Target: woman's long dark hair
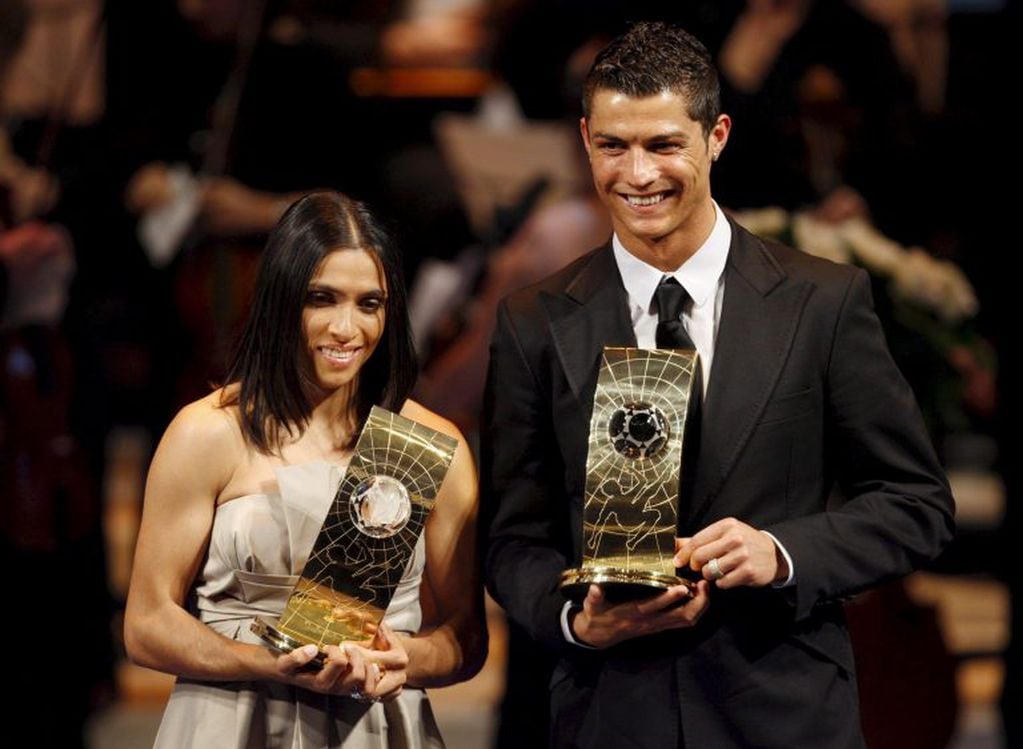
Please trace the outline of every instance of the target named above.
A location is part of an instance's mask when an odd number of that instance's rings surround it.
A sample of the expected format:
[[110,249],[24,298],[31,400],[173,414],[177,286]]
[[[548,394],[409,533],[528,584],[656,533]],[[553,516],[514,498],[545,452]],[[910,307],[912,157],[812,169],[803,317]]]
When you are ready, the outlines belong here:
[[225,382],[239,384],[239,390],[223,400],[222,405],[238,404],[243,432],[249,442],[263,453],[277,452],[285,435],[304,429],[312,410],[306,395],[312,384],[300,362],[303,343],[302,315],[311,279],[324,258],[334,250],[359,249],[372,253],[378,260],[387,284],[384,338],[358,374],[355,399],[356,424],[360,430],[373,404],[398,412],[413,387],[417,373],[417,362],[409,326],[406,296],[399,259],[389,236],[365,205],[337,192],[320,192],[303,196],[285,212],[270,236],[262,258],[251,308]]

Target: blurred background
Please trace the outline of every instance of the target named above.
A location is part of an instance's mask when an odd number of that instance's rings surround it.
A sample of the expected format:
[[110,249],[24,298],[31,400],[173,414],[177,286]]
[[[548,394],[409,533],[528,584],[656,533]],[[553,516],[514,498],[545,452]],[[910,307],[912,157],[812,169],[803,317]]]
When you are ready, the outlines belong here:
[[[713,175],[714,196],[746,228],[825,257],[866,267],[894,356],[914,389],[957,495],[959,536],[932,568],[848,604],[859,673],[864,727],[871,747],[1023,747],[1019,693],[1019,579],[1009,574],[1020,522],[1020,457],[1010,430],[1019,422],[1017,356],[1012,318],[1015,190],[1019,145],[1009,116],[1019,7],[1008,0],[349,0],[0,0],[0,551],[8,578],[38,598],[11,595],[7,618],[18,632],[6,711],[38,729],[37,746],[141,747],[150,746],[173,678],[130,665],[124,658],[120,627],[149,458],[170,416],[218,382],[244,312],[264,238],[289,203],[305,191],[331,187],[368,202],[394,228],[402,248],[423,372],[416,396],[475,438],[495,305],[502,296],[553,271],[608,238],[611,226],[594,198],[577,130],[581,80],[598,48],[633,20],[660,19],[678,22],[703,40],[718,61],[733,136]],[[548,663],[490,602],[491,657],[476,680],[432,693],[442,730],[451,748],[543,746]]]

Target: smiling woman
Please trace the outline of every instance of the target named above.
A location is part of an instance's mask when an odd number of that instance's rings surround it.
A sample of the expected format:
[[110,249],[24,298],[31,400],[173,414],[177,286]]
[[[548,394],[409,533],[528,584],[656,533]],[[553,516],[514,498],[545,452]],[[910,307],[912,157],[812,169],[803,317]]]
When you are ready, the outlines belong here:
[[[337,193],[313,193],[296,202],[282,217],[266,246],[251,312],[236,355],[226,379],[240,386],[224,390],[225,399],[239,403],[246,435],[259,449],[269,449],[279,437],[277,430],[302,425],[308,419],[315,390],[320,389],[318,362],[326,355],[300,355],[308,346],[314,346],[312,320],[331,319],[336,327],[344,311],[356,314],[345,325],[363,319],[368,311],[375,322],[374,340],[352,370],[357,386],[352,394],[356,419],[360,426],[374,403],[396,412],[410,391],[416,376],[415,353],[407,320],[407,307],[400,261],[388,235],[364,205]],[[382,335],[385,339],[376,356],[370,356]],[[339,343],[337,339],[320,339],[318,345]],[[336,345],[336,361],[345,356]],[[384,327],[387,319],[395,323]]]
[[360,368],[373,355],[384,328],[387,291],[378,262],[372,254],[362,249],[335,250],[325,257],[310,283],[303,319],[304,340],[311,358],[311,378],[319,397],[325,397],[338,388],[351,385]]
[[[464,440],[453,425],[406,398],[416,375],[399,262],[386,235],[363,205],[333,192],[304,196],[286,212],[272,234],[262,260],[254,301],[226,386],[181,410],[164,435],[151,466],[125,622],[125,643],[137,663],[179,675],[158,735],[157,746],[443,747],[423,689],[468,678],[480,668],[487,647],[475,544],[477,496],[475,468]],[[309,668],[316,653],[303,648],[275,657],[249,631],[255,618],[279,616],[308,556],[371,406],[380,405],[458,439],[458,449],[422,536],[374,639],[327,646],[323,668]],[[364,521],[374,527],[400,524],[385,486],[368,496]]]

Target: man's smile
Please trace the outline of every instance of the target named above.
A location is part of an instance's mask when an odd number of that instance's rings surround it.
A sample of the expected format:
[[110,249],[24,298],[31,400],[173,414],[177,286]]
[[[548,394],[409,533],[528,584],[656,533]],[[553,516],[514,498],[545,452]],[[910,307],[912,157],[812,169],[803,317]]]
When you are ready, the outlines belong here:
[[665,191],[643,194],[632,194],[618,193],[631,207],[645,207],[655,205],[659,203],[674,194],[675,190],[665,190]]

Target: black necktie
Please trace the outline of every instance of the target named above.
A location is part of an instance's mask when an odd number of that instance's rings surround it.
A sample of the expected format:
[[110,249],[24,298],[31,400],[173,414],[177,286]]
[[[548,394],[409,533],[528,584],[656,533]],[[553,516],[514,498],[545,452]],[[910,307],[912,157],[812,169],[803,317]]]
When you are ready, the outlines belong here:
[[[655,291],[655,300],[658,312],[658,322],[656,332],[656,344],[658,348],[696,349],[681,320],[684,305],[690,296],[675,278],[664,277]],[[683,450],[679,516],[680,523],[685,516],[685,509],[691,507],[693,489],[699,450],[700,421],[701,417],[702,385],[701,367],[698,361],[694,374],[689,413],[686,420]]]
[[658,311],[658,323],[656,331],[656,347],[665,349],[678,348],[696,349],[691,338],[682,324],[681,317],[685,303],[690,296],[675,278],[665,276],[655,290],[655,300]]

